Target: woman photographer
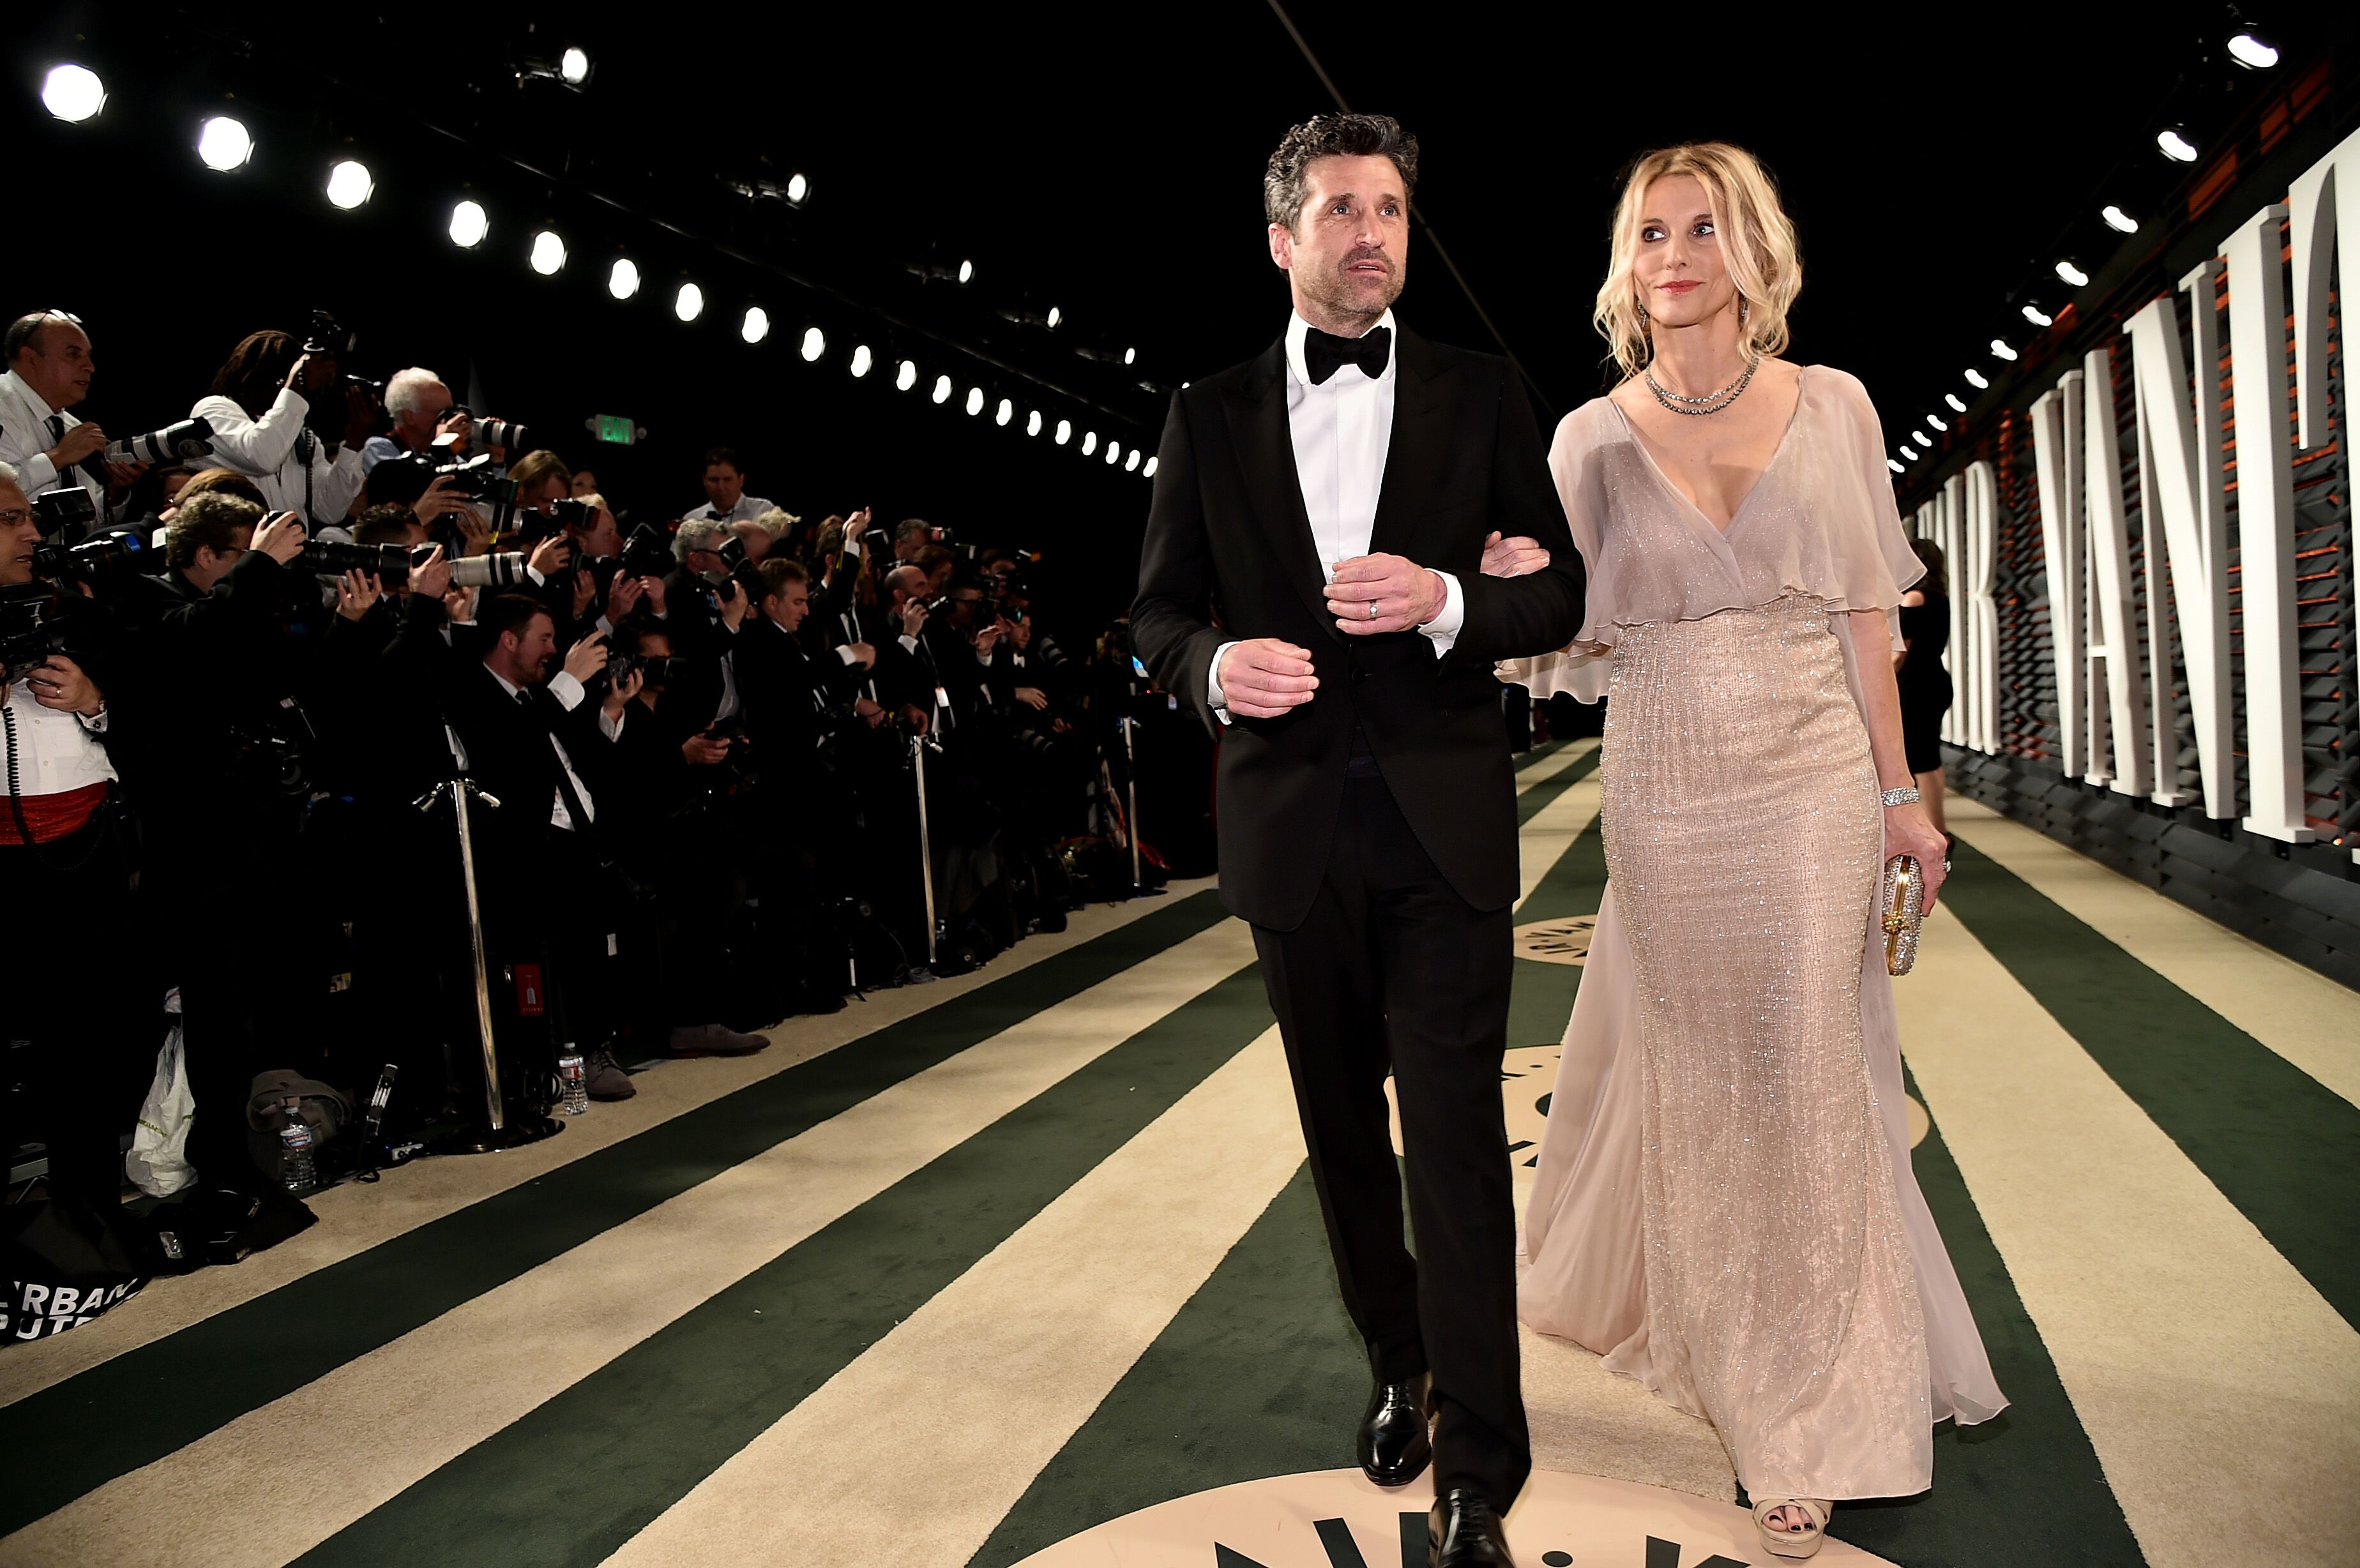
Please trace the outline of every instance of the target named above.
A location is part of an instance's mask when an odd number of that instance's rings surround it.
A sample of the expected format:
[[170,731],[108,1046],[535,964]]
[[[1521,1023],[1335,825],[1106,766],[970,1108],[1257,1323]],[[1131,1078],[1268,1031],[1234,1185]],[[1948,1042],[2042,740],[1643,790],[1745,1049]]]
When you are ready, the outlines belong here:
[[345,384],[333,354],[305,354],[298,338],[279,331],[252,332],[235,346],[191,414],[210,423],[214,461],[256,481],[270,510],[295,510],[314,528],[341,524],[363,485],[359,448],[377,421],[375,402],[361,387]]

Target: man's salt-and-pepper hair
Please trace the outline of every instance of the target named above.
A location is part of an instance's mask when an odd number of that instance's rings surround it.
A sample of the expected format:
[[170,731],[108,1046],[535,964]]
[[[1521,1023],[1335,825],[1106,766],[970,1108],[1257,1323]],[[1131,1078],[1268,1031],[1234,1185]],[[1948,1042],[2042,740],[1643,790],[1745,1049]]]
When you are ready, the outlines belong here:
[[0,461],[0,484],[17,488],[21,492],[23,488],[21,474],[15,465]]
[[680,524],[673,541],[675,558],[684,564],[690,553],[696,550],[717,550],[721,543],[730,536],[729,525],[712,518],[685,519]]
[[418,408],[420,396],[426,387],[442,383],[442,377],[423,367],[411,366],[398,371],[388,378],[384,395],[384,403],[388,412],[398,419]]
[[1289,129],[1268,163],[1264,183],[1266,216],[1269,223],[1284,224],[1291,232],[1299,232],[1299,222],[1306,199],[1306,170],[1312,160],[1331,156],[1355,157],[1382,155],[1390,158],[1401,174],[1404,200],[1414,195],[1418,162],[1418,141],[1389,115],[1338,113],[1318,115]]

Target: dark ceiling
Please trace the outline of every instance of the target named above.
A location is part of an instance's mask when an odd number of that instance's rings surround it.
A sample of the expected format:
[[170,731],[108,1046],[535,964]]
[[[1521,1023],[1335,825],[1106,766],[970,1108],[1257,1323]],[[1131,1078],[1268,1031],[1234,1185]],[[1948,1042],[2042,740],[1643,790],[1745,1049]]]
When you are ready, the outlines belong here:
[[[47,302],[91,318],[103,374],[93,405],[109,425],[158,424],[187,406],[237,335],[327,303],[364,332],[363,368],[474,366],[496,410],[563,431],[562,446],[618,475],[646,515],[693,502],[696,452],[711,439],[747,448],[759,490],[794,508],[925,510],[984,533],[1096,552],[1112,580],[1129,570],[1149,488],[1140,477],[1020,433],[1026,409],[1151,448],[1169,387],[1257,352],[1283,325],[1286,295],[1265,254],[1258,174],[1279,133],[1331,100],[1269,5],[1232,0],[1182,8],[856,6],[814,9],[410,10],[391,19],[313,8],[72,6],[15,18],[9,101],[0,111],[20,181],[8,311]],[[2152,152],[2158,124],[2233,114],[2264,76],[2225,64],[2230,7],[1830,9],[1638,11],[1458,5],[1426,14],[1298,0],[1290,15],[1351,105],[1397,114],[1424,142],[1419,207],[1554,415],[1601,390],[1601,345],[1588,323],[1618,170],[1638,150],[1671,140],[1721,136],[1754,147],[1781,180],[1807,258],[1793,355],[1857,372],[1894,424],[1930,408],[2060,254],[2103,255],[2100,204],[2157,201],[2181,174]],[[1497,346],[1426,241],[1418,242],[1402,314],[1429,337]],[[102,71],[114,93],[98,120],[61,126],[33,98],[47,65],[71,57]],[[248,169],[216,176],[189,153],[196,122],[226,110],[248,121],[259,147]],[[514,80],[517,60],[585,46],[597,68],[585,93]],[[379,191],[356,214],[328,208],[319,180],[336,157],[368,162]],[[653,432],[640,452],[595,452],[579,425],[595,411],[628,414]],[[2254,5],[2248,18],[2315,52],[2326,8]],[[573,263],[553,280],[524,268],[525,235],[545,222],[568,237]],[[493,238],[462,253],[440,231],[462,194],[492,212]],[[620,250],[640,262],[649,288],[627,306],[606,297],[606,265]],[[959,412],[968,387],[1014,401],[1017,430]],[[693,327],[666,308],[682,278],[698,280],[712,304]],[[730,188],[809,179],[800,211]],[[759,348],[738,343],[734,324],[751,300],[777,322]],[[886,367],[856,384],[844,369],[852,343],[869,343]],[[892,392],[890,362],[907,354],[924,373],[917,392]],[[807,324],[829,340],[817,365],[795,354]],[[956,378],[949,407],[924,401],[936,373]],[[918,275],[973,262],[969,285]]]

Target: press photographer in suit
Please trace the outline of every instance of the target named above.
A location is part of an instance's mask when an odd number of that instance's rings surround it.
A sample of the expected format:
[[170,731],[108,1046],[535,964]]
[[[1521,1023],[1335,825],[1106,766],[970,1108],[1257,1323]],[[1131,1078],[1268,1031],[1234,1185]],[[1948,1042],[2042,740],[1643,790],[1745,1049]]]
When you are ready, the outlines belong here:
[[[1328,114],[1290,130],[1264,174],[1269,254],[1288,278],[1295,310],[1281,338],[1258,356],[1175,394],[1162,442],[1132,622],[1138,648],[1160,687],[1196,707],[1219,737],[1219,862],[1224,902],[1252,925],[1273,1006],[1280,1021],[1343,1296],[1371,1356],[1376,1388],[1358,1440],[1362,1468],[1378,1485],[1402,1486],[1436,1464],[1430,1560],[1443,1568],[1510,1562],[1500,1521],[1529,1474],[1530,1444],[1518,1381],[1513,1210],[1500,1083],[1513,964],[1510,920],[1519,885],[1513,771],[1492,661],[1564,648],[1580,626],[1585,582],[1516,372],[1506,361],[1430,343],[1393,321],[1406,257],[1417,143],[1387,116]],[[1524,577],[1482,576],[1486,546],[1501,533],[1537,539],[1548,564]],[[1383,1086],[1389,1067],[1399,1089],[1416,1260],[1408,1254]]]

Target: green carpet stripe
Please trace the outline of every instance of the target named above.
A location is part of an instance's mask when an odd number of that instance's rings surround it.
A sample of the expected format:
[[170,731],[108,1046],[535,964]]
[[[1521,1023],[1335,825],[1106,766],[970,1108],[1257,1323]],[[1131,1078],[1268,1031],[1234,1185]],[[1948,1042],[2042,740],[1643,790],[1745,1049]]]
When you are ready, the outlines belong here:
[[[2012,1403],[1993,1421],[1964,1429],[1947,1423],[1936,1430],[1934,1489],[1918,1498],[1846,1502],[1837,1508],[1830,1533],[1908,1568],[2143,1568],[2145,1560],[2042,1341],[1937,1127],[1913,1152],[1913,1169],[1961,1282],[2002,1390]],[[1924,1102],[1912,1078],[1907,1090]]]
[[[300,1562],[340,1567],[437,1561],[460,1567],[592,1563],[605,1558],[1096,1167],[1272,1024],[1260,973],[1250,965],[693,1311],[314,1549]],[[814,1563],[826,1561],[825,1542],[814,1542]]]
[[1562,740],[1552,740],[1516,756],[1513,764],[1515,770],[1520,773],[1534,764],[1554,755],[1569,743]]
[[1961,841],[1952,854],[1958,875],[1943,898],[1989,951],[2348,1323],[2360,1323],[2360,1110],[2071,915],[2009,869]]
[[1002,1568],[1091,1526],[1172,1498],[1256,1478],[1351,1465],[1352,1435],[1368,1396],[1369,1367],[1341,1301],[1307,1165],[1296,1175],[1107,1399],[1046,1467],[969,1563],[969,1568]]
[[[1511,1047],[1542,1045],[1554,1047],[1561,1040],[1583,970],[1579,966],[1521,959],[1516,962],[1507,1037]],[[1537,885],[1516,916],[1518,924],[1596,913],[1606,884],[1606,867],[1599,825],[1595,821],[1571,844]],[[1597,758],[1594,753],[1567,773],[1594,771]],[[1518,1158],[1534,1158],[1528,1151]]]
[[1529,786],[1517,797],[1518,822],[1520,826],[1530,822],[1537,813],[1557,799],[1567,789],[1597,769],[1598,753],[1594,750],[1570,763],[1554,776]]
[[950,1056],[1106,980],[1228,918],[1212,893],[1205,891],[581,1159],[0,1410],[0,1447],[11,1454],[9,1486],[0,1491],[0,1535],[11,1531],[123,1474],[152,1462]]

